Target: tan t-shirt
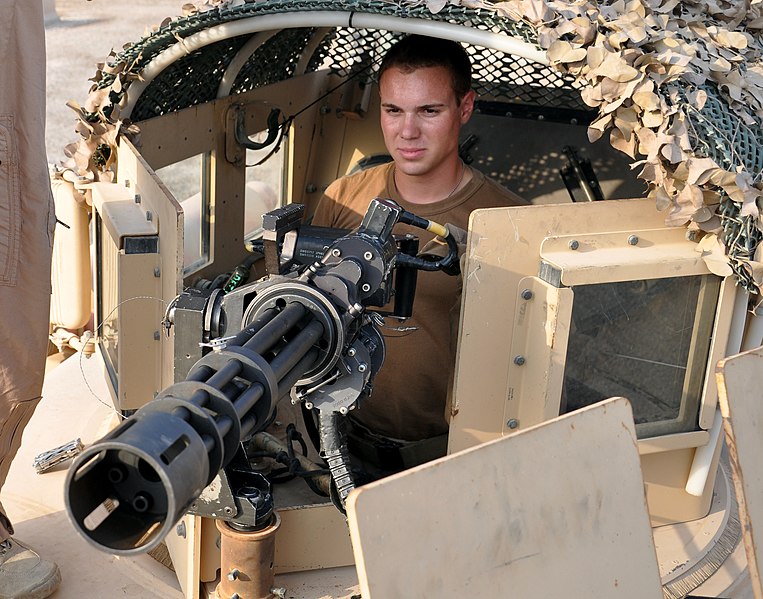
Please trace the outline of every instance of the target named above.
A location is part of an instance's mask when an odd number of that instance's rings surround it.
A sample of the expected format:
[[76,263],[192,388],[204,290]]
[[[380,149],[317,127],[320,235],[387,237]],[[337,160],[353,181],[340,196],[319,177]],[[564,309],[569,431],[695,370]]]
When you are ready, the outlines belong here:
[[[362,399],[353,416],[373,431],[397,439],[418,440],[444,434],[448,429],[445,408],[449,380],[452,375],[455,344],[451,331],[451,311],[459,303],[460,279],[438,271],[432,272],[419,271],[412,317],[403,323],[387,318],[388,328],[382,330],[386,345],[386,356],[384,365],[374,381],[372,397]],[[359,225],[371,200],[377,197],[393,199],[407,211],[442,224],[449,223],[466,230],[470,213],[473,209],[526,204],[520,197],[510,192],[475,169],[471,169],[472,178],[459,192],[440,202],[419,205],[404,201],[398,194],[393,181],[394,165],[389,163],[338,179],[328,187],[316,210],[312,225],[352,229]],[[432,233],[399,223],[393,231],[401,235],[409,233],[419,236],[421,248],[434,237]],[[397,332],[391,328],[402,326],[413,330]]]

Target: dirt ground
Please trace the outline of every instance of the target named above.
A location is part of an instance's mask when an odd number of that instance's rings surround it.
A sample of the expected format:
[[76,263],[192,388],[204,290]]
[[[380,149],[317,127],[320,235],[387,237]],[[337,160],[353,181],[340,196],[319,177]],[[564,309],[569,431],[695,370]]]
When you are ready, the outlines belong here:
[[136,41],[166,17],[179,15],[185,0],[119,0],[108,2],[104,0],[55,0],[55,13],[48,12],[46,22],[47,66],[47,86],[48,90],[46,143],[49,162],[56,164],[65,158],[63,147],[76,140],[74,112],[65,105],[68,100],[84,103],[92,82],[88,80],[95,74],[97,63],[106,61],[111,50],[118,52],[124,44]]

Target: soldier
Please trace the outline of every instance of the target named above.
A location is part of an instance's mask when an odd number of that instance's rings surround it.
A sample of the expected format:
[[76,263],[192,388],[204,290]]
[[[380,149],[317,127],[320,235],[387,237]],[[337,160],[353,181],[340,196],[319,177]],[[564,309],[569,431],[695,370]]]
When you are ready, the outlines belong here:
[[[337,180],[328,187],[317,208],[311,224],[351,229],[359,225],[370,201],[376,197],[392,198],[407,210],[428,219],[447,224],[451,230],[466,230],[470,212],[479,208],[526,204],[524,200],[464,163],[459,156],[459,132],[472,116],[476,94],[471,88],[471,65],[467,53],[457,42],[415,35],[404,37],[384,56],[379,71],[382,133],[392,161]],[[385,365],[375,380],[373,398],[363,401],[349,419],[349,447],[356,457],[385,473],[410,467],[446,454],[448,423],[446,399],[454,362],[455,331],[453,309],[458,316],[460,279],[437,272],[419,272],[414,313],[402,331],[395,331],[393,326],[384,331],[387,350]],[[420,229],[397,224],[396,234],[415,233],[424,244],[429,241]]]

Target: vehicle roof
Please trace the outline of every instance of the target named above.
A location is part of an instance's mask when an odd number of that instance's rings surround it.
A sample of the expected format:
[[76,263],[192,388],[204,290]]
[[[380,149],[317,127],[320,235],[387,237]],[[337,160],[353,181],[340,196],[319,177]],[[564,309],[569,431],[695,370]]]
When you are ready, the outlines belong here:
[[[648,0],[621,0],[611,3],[528,0],[492,3],[475,0],[344,1],[228,0],[185,5],[186,15],[163,23],[154,32],[126,48],[98,71],[94,88],[79,116],[89,124],[80,128],[90,149],[114,143],[118,130],[130,122],[150,118],[214,99],[222,93],[239,93],[325,67],[344,77],[372,65],[401,32],[417,31],[463,41],[473,56],[479,89],[501,101],[575,111],[588,123],[591,142],[607,134],[610,144],[632,157],[658,208],[666,211],[667,222],[694,230],[711,267],[719,276],[733,273],[745,288],[757,292],[763,282],[763,268],[756,256],[763,235],[757,201],[763,194],[760,174],[763,169],[761,116],[763,112],[763,57],[761,2],[726,4]],[[93,178],[110,167],[93,150],[82,152],[74,169]]]

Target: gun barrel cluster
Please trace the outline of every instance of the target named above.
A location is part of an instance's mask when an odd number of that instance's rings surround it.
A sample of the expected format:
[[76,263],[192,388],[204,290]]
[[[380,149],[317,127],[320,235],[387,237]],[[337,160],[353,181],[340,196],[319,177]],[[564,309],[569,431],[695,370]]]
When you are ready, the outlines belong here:
[[186,380],[170,386],[105,437],[84,450],[68,472],[65,497],[68,511],[75,526],[86,539],[99,548],[116,554],[129,555],[148,551],[159,543],[217,474],[233,457],[241,441],[265,427],[273,406],[319,359],[318,345],[324,334],[324,324],[298,300],[262,312],[257,319],[222,347],[202,357],[189,372]]

